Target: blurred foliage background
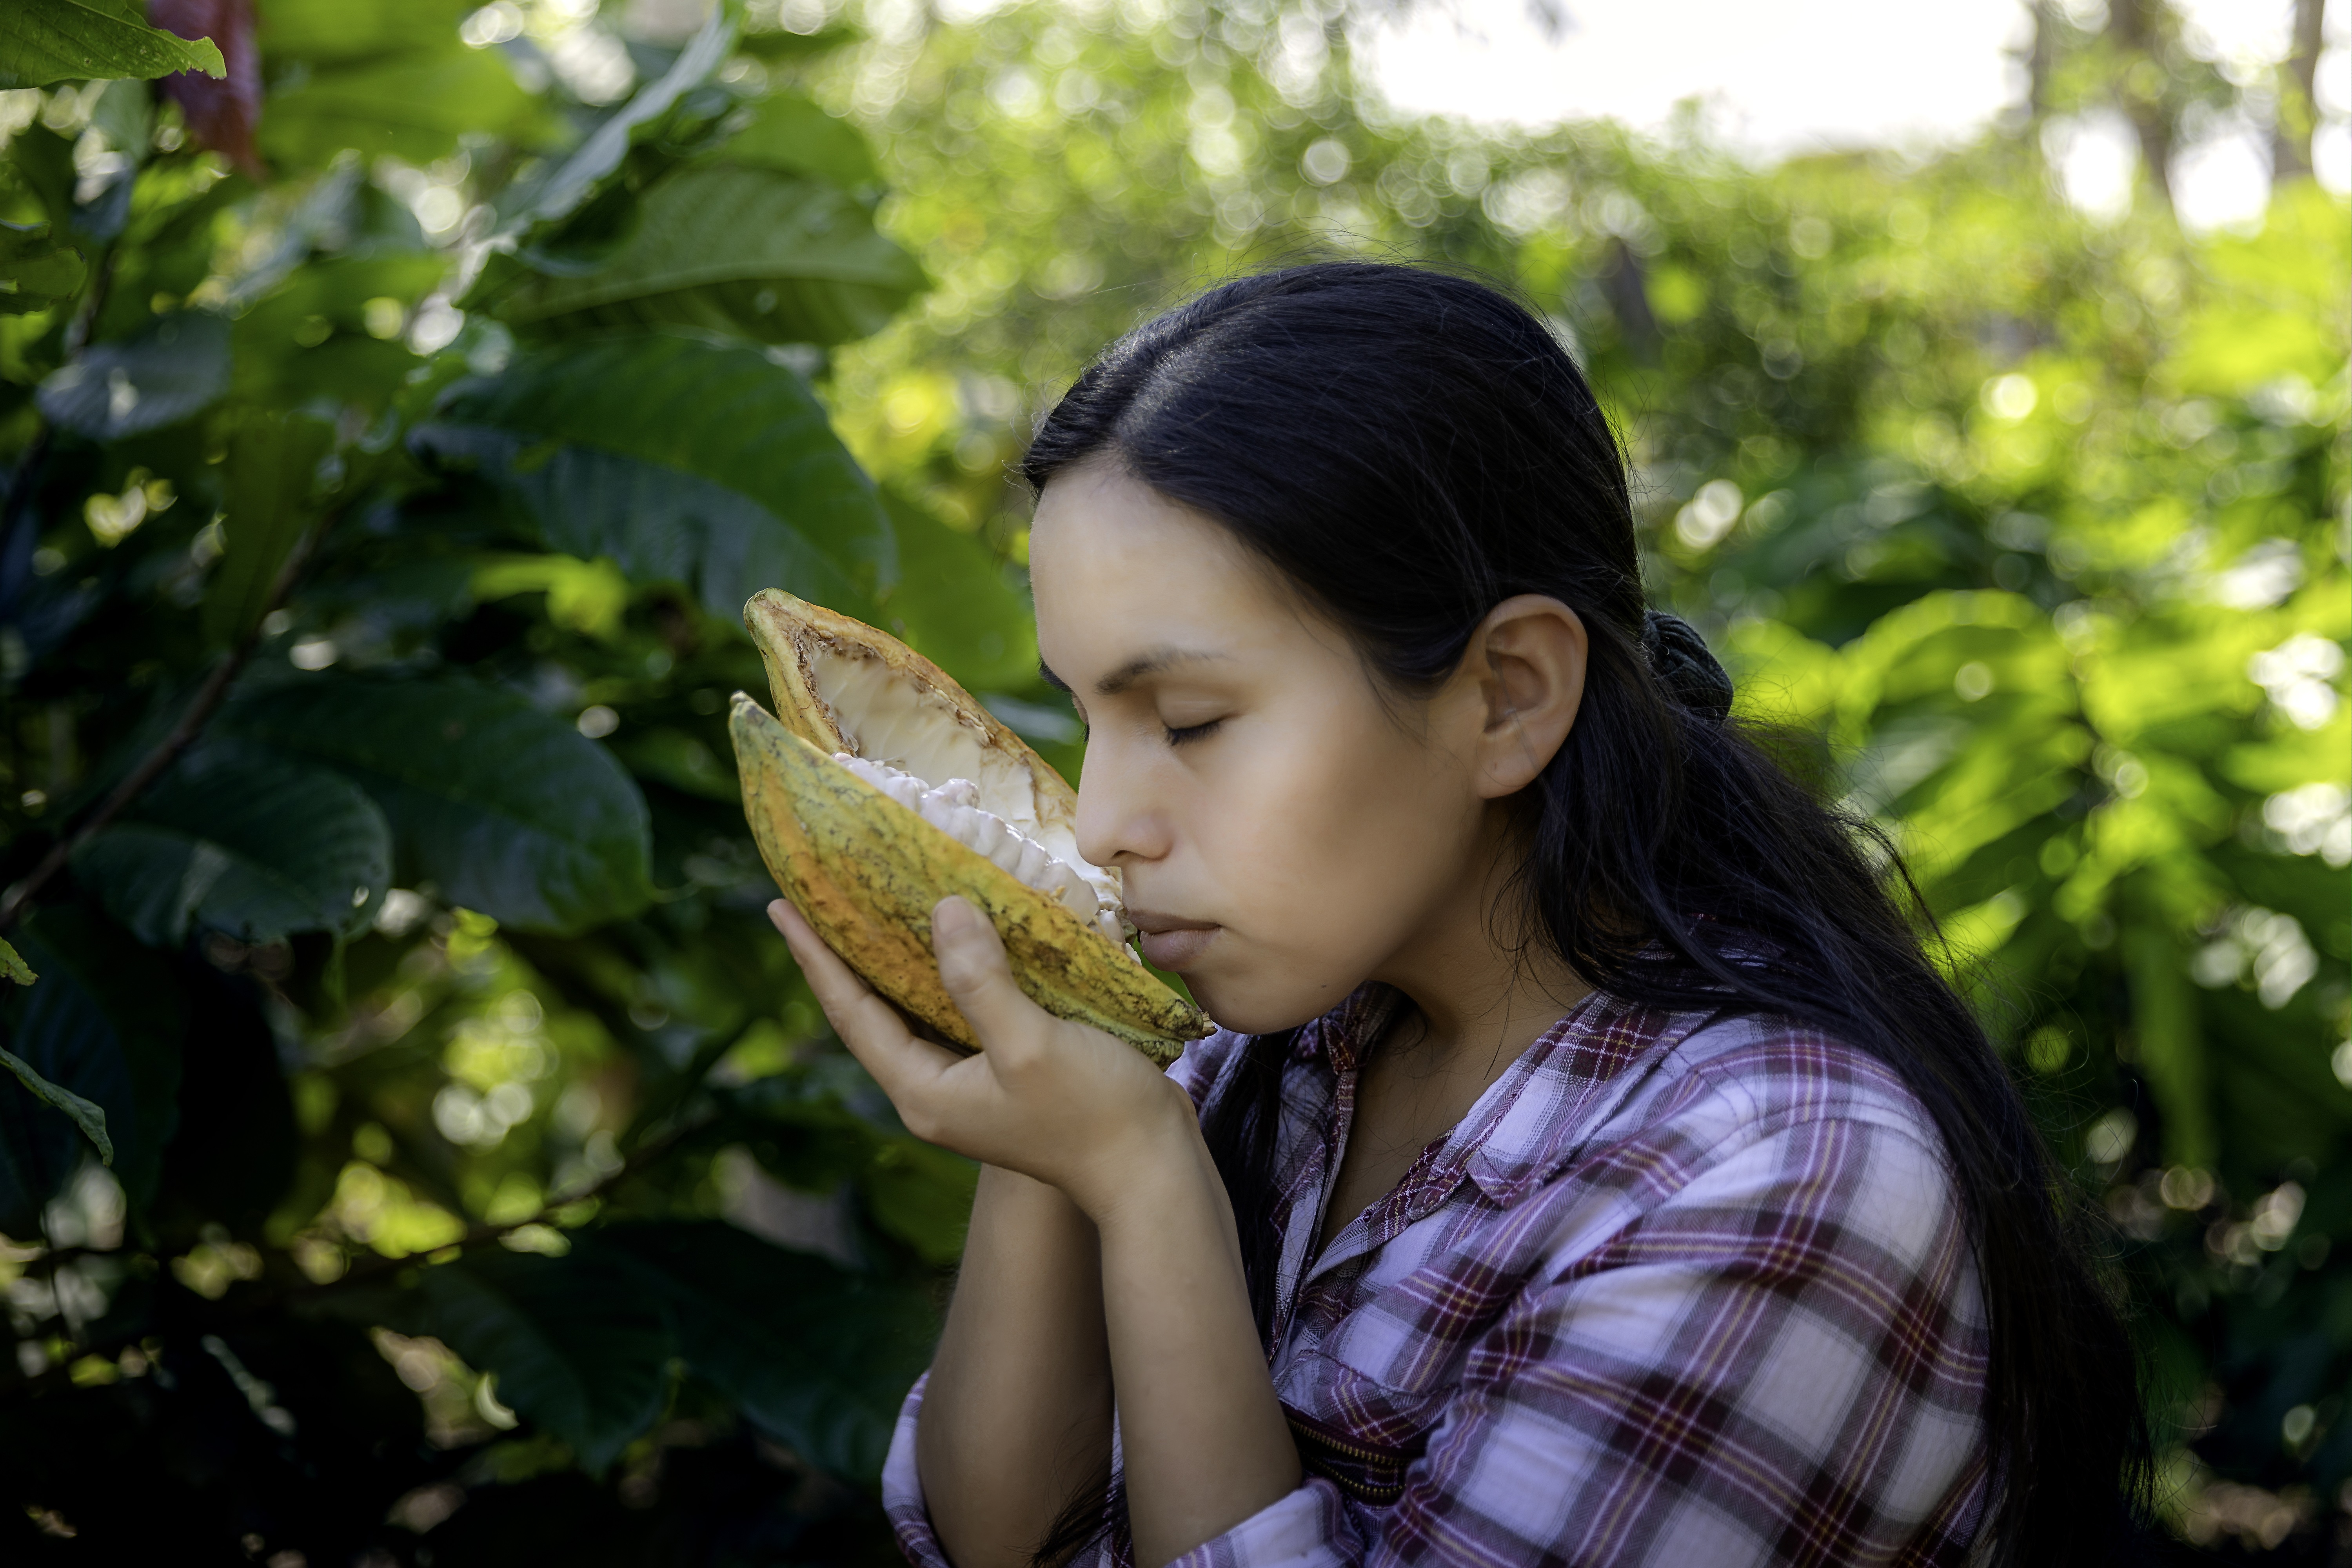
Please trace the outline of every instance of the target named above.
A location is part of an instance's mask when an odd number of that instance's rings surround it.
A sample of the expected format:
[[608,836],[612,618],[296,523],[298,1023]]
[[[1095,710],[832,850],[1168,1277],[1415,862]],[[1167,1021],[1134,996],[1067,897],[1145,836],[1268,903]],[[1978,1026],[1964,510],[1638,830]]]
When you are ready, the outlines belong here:
[[[1741,163],[1690,121],[1663,138],[1595,123],[1523,132],[1396,115],[1358,77],[1337,0],[1021,4],[951,23],[914,0],[822,1],[152,0],[153,34],[118,0],[23,0],[0,19],[0,931],[19,957],[0,1001],[0,1266],[12,1352],[0,1360],[0,1546],[10,1562],[740,1563],[892,1559],[872,1487],[896,1399],[927,1355],[972,1173],[908,1136],[823,1026],[759,910],[772,892],[742,828],[721,717],[728,693],[761,685],[736,607],[772,583],[901,630],[1076,775],[1077,727],[1036,674],[1023,580],[1025,503],[1007,471],[1037,410],[1118,331],[1234,268],[1333,251],[1447,260],[1502,279],[1553,321],[1612,406],[1635,468],[1655,595],[1701,625],[1820,784],[1889,825],[2054,1147],[2112,1224],[2103,1244],[2133,1305],[2179,1549],[2283,1562],[2352,1562],[2352,725],[2345,700],[2352,214],[2309,177],[2319,5],[2275,72],[2209,61],[2163,0],[2039,6],[2023,104],[1972,145]],[[2166,198],[2173,149],[2218,104],[2273,125],[2273,200],[2257,227],[2184,235]],[[2055,194],[2043,132],[2094,109],[2124,113],[2142,148],[2140,195],[2122,217],[2086,218]]]

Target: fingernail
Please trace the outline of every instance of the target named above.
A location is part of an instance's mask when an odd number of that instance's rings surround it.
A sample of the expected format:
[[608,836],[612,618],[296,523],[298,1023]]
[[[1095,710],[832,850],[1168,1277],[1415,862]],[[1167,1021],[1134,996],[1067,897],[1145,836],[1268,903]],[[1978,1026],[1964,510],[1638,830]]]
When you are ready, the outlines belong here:
[[950,896],[940,901],[934,911],[934,930],[940,938],[958,938],[973,929],[972,923],[977,918],[977,912],[964,899]]

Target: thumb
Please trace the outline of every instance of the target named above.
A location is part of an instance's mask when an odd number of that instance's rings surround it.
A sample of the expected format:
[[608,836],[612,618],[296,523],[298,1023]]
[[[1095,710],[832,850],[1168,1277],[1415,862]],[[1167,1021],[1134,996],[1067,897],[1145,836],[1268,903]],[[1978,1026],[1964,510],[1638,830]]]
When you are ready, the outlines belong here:
[[942,899],[933,910],[933,943],[942,984],[984,1041],[1003,1039],[1038,1011],[1014,982],[1001,937],[982,912],[960,896]]

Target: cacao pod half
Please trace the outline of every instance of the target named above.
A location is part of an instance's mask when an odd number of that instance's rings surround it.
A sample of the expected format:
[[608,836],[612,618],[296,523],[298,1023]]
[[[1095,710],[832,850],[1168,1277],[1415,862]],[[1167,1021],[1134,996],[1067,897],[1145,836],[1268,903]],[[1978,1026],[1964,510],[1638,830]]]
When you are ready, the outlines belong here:
[[1165,1063],[1215,1026],[1143,967],[1121,938],[1118,872],[1088,865],[1076,848],[1076,793],[1044,760],[935,665],[882,631],[776,590],[764,590],[747,604],[744,616],[766,667],[778,711],[772,716],[744,693],[735,697],[730,722],[748,819],[769,871],[822,938],[877,992],[953,1043],[977,1048],[977,1037],[940,982],[930,943],[930,911],[940,898],[960,894],[989,917],[1003,940],[1015,982],[1047,1012],[1104,1030]]

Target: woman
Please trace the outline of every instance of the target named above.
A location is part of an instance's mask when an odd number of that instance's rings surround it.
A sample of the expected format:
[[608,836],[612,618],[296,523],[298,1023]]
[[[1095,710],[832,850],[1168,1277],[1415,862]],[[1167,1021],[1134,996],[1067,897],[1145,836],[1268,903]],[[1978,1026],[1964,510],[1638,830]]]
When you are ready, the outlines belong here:
[[916,1037],[781,902],[772,910],[836,1028],[918,1134],[983,1163],[965,1261],[933,1367],[910,1397],[884,1483],[903,1546],[919,1563],[1000,1568],[1039,1562],[1621,1563],[2076,1562],[2121,1548],[2139,1460],[2133,1364],[2122,1331],[2053,1207],[2062,1185],[1983,1032],[1928,963],[1881,873],[1887,846],[1814,803],[1728,718],[1730,683],[1688,626],[1645,611],[1622,459],[1579,370],[1530,315],[1477,282],[1402,267],[1333,262],[1233,281],[1136,331],[1085,374],[1039,429],[1025,467],[1038,499],[1030,552],[1042,660],[1088,722],[1079,847],[1120,870],[1143,950],[1226,1026],[1161,1077],[1131,1050],[1040,1011],[1013,986],[992,929],[956,899],[934,913],[940,974],[986,1047],[968,1058]]

